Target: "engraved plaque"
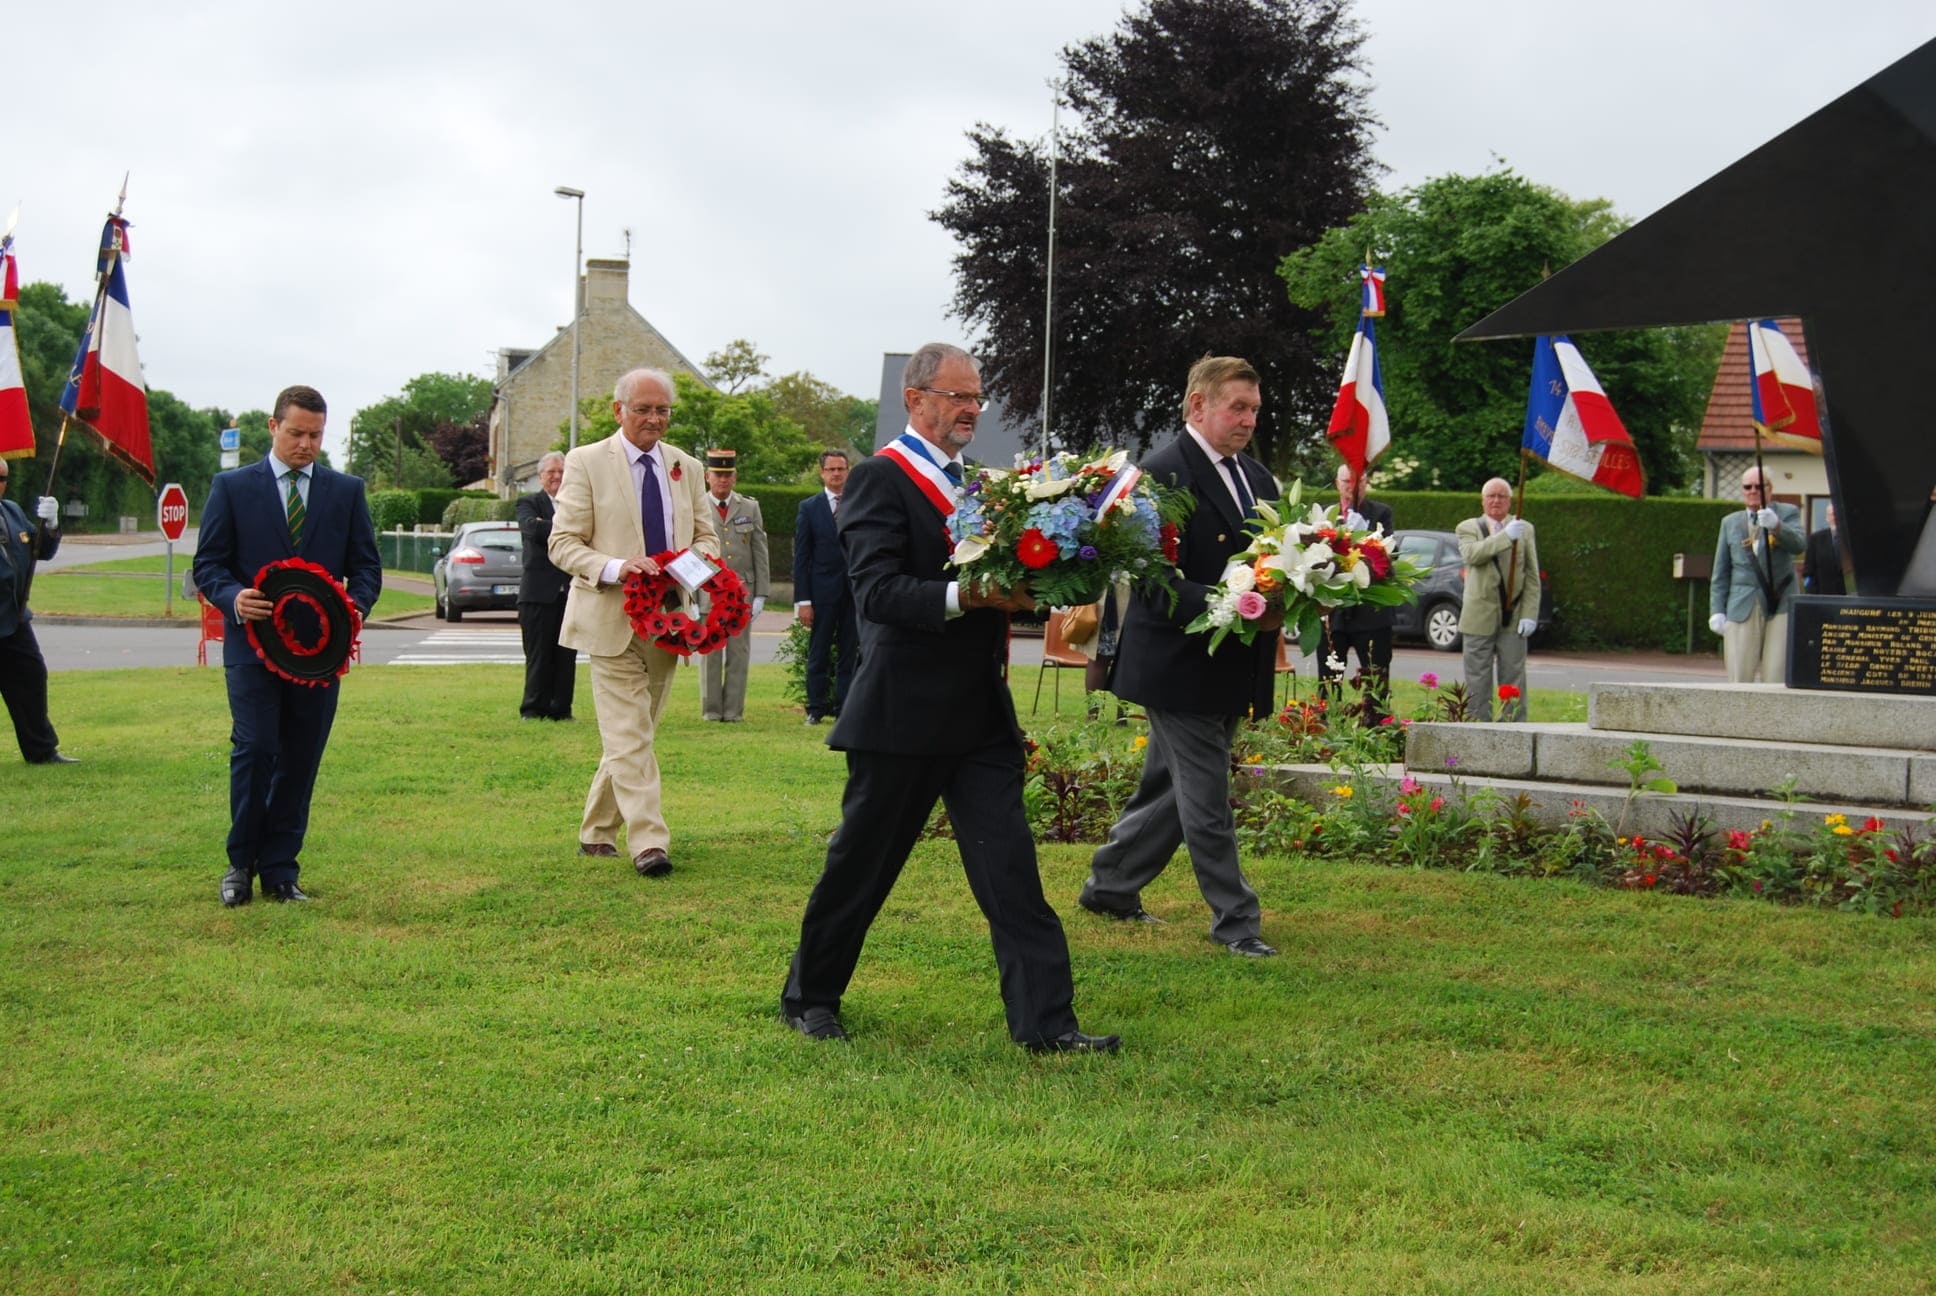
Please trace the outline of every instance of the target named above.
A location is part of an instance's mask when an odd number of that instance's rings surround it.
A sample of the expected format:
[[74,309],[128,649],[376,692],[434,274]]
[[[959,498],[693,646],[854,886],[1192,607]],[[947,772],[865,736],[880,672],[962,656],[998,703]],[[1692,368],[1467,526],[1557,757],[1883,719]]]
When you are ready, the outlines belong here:
[[1791,612],[1787,686],[1801,688],[1936,695],[1936,599],[1859,599],[1804,596],[1797,599]]

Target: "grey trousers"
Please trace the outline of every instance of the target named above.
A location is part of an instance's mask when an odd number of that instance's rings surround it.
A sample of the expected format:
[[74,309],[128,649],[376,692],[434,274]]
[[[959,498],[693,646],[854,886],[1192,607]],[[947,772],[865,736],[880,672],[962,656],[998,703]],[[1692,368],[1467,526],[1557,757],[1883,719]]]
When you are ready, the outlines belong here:
[[1142,777],[1124,812],[1092,859],[1092,872],[1081,893],[1082,904],[1129,913],[1140,906],[1140,891],[1164,871],[1179,845],[1187,846],[1198,886],[1212,913],[1211,937],[1225,944],[1260,934],[1260,903],[1241,870],[1230,798],[1231,749],[1240,720],[1236,717],[1147,709],[1150,731]]
[[699,675],[702,700],[702,720],[733,722],[742,720],[749,672],[752,628],[750,623],[741,633],[733,636],[717,651],[699,657]]
[[1491,720],[1493,703],[1501,686],[1510,685],[1518,689],[1520,696],[1516,701],[1500,703],[1500,720],[1505,721],[1525,721],[1527,713],[1525,666],[1528,642],[1513,629],[1506,628],[1490,636],[1466,634],[1463,640],[1463,666],[1472,719],[1483,722]]

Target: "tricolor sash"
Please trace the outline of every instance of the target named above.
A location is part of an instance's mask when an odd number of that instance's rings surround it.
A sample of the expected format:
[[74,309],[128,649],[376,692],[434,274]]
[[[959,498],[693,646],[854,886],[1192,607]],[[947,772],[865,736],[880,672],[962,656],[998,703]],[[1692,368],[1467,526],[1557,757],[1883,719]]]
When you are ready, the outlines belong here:
[[904,433],[877,452],[899,466],[944,519],[954,513],[957,488],[921,445],[920,438],[911,433]]
[[1142,476],[1141,470],[1133,465],[1125,465],[1116,475],[1103,492],[1100,500],[1094,512],[1095,518],[1100,522],[1112,507],[1132,490]]

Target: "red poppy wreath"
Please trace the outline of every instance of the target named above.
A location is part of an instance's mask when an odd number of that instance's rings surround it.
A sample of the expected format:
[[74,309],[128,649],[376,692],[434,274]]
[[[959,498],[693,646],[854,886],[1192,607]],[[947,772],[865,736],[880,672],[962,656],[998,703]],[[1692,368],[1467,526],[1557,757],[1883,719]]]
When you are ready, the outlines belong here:
[[741,578],[723,565],[700,588],[709,595],[709,609],[703,618],[667,609],[668,601],[679,586],[664,568],[687,551],[664,552],[655,557],[661,571],[651,576],[635,573],[627,577],[624,585],[626,614],[635,632],[669,652],[682,656],[703,655],[716,651],[748,625],[752,610]]
[[299,558],[289,558],[265,565],[256,575],[254,587],[273,603],[269,620],[244,622],[251,647],[267,669],[285,680],[306,686],[328,687],[348,670],[357,646],[362,619],[343,585],[323,567]]

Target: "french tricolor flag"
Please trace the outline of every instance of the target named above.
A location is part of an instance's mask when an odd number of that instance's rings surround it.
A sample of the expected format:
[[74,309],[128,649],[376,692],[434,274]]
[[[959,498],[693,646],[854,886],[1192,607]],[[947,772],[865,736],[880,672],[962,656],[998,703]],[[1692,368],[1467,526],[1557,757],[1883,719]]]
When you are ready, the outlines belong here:
[[1386,273],[1384,268],[1363,264],[1360,269],[1362,285],[1361,315],[1368,317],[1383,317],[1386,313],[1385,295]]
[[0,458],[32,457],[36,450],[22,370],[18,355],[14,319],[17,296],[17,271],[10,233],[0,239]]
[[1812,375],[1775,319],[1762,319],[1748,324],[1753,381],[1753,420],[1756,426],[1773,440],[1791,447],[1822,453],[1822,436]]
[[139,364],[124,265],[128,252],[127,221],[111,215],[104,226],[97,270],[103,282],[60,403],[62,410],[91,427],[102,439],[111,454],[154,486],[155,474],[146,395]]
[[1354,338],[1326,435],[1355,473],[1361,476],[1366,465],[1381,456],[1390,445],[1390,432],[1377,359],[1373,319],[1366,314]]
[[1532,377],[1522,448],[1564,473],[1638,500],[1645,493],[1642,469],[1630,437],[1601,386],[1571,340],[1565,336],[1539,336],[1536,341]]

